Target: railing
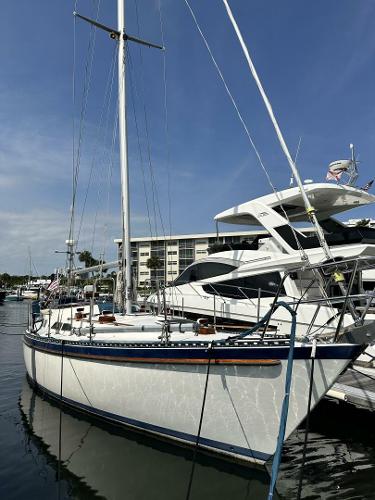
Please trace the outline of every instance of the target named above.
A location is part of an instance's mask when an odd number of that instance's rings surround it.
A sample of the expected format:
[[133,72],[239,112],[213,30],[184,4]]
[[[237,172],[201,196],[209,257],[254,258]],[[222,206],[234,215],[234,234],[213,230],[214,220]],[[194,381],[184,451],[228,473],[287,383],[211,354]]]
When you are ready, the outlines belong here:
[[[375,268],[375,257],[360,257],[356,258],[344,259],[312,265],[308,264],[302,268],[285,270],[279,284],[276,292],[267,289],[230,285],[223,282],[214,282],[206,280],[199,280],[196,286],[194,282],[188,284],[194,295],[202,299],[212,299],[212,315],[215,326],[217,322],[217,316],[221,313],[223,317],[227,316],[225,309],[226,304],[233,304],[232,300],[245,300],[251,309],[251,316],[259,322],[261,311],[261,306],[265,304],[264,298],[272,298],[271,313],[268,320],[263,329],[262,337],[267,334],[273,314],[275,305],[281,299],[292,307],[297,312],[298,308],[305,305],[316,306],[309,323],[306,336],[315,336],[323,329],[329,328],[330,332],[334,331],[334,339],[339,336],[345,323],[347,315],[352,315],[354,325],[362,325],[375,299],[375,290],[371,292],[352,293],[354,286],[361,286],[361,279],[355,284],[359,271]],[[303,279],[302,273],[309,274],[310,270],[313,276],[305,287],[301,290],[301,294],[297,297],[282,293],[286,279],[296,280],[295,274],[300,275],[300,283]],[[173,310],[180,310],[184,316],[184,295],[178,287],[173,287],[176,298],[176,304],[173,304]],[[331,287],[338,284],[338,279],[345,282],[345,295],[331,296],[330,291]],[[316,321],[322,308],[328,308],[331,312],[331,316],[321,324],[317,324]],[[320,298],[306,298],[311,288],[319,288]],[[202,285],[207,285],[213,292],[202,293]],[[228,291],[228,296],[222,296],[223,284]],[[181,295],[181,310],[178,304],[177,293]],[[171,307],[171,302],[166,301],[166,307]],[[233,288],[233,295],[229,292]]]

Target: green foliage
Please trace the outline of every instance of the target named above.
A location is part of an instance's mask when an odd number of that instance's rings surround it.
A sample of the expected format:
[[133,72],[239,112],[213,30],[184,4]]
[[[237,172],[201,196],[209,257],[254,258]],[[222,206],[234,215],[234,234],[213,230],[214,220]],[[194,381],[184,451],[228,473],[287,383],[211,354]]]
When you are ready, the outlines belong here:
[[0,274],[0,287],[11,288],[12,288],[18,285],[23,285],[27,282],[29,277],[26,275],[20,276],[14,275],[10,275],[7,273],[2,273],[4,274]]
[[148,269],[157,269],[161,268],[163,264],[158,256],[153,256],[148,259],[146,264]]
[[210,255],[219,252],[223,250],[223,243],[217,242],[214,243],[208,247],[208,254]]
[[86,267],[90,267],[94,266],[99,265],[100,261],[96,259],[92,256],[91,252],[87,250],[83,250],[85,251],[80,252],[79,259],[80,262],[84,262],[85,266]]
[[359,220],[356,224],[356,227],[365,227],[369,225],[370,221],[370,219],[365,219],[367,218]]

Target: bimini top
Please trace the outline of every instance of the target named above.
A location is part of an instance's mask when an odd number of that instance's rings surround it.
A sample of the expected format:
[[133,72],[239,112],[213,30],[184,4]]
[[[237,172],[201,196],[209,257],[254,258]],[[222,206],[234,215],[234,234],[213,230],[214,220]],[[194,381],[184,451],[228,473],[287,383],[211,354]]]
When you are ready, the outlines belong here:
[[[215,216],[215,220],[227,223],[249,225],[259,225],[259,220],[252,215],[254,212],[254,202],[270,207],[276,212],[283,216],[285,211],[290,221],[293,222],[308,221],[308,219],[302,197],[298,187],[295,187],[269,194],[231,208]],[[322,220],[326,219],[335,214],[375,202],[375,196],[363,190],[345,185],[339,185],[324,183],[304,184],[305,191],[313,207],[315,208],[318,219]]]

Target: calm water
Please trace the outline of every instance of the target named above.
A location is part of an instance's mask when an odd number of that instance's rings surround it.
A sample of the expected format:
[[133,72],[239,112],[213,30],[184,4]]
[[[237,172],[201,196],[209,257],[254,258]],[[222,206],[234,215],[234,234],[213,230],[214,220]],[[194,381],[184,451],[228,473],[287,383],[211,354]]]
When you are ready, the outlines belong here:
[[[63,410],[33,392],[26,381],[22,355],[22,331],[27,319],[27,303],[5,303],[0,309],[0,499],[48,499],[61,498],[92,499],[102,498],[136,500],[151,499],[178,500],[187,498],[187,490],[192,469],[192,452],[139,434],[108,426],[71,411]],[[330,403],[322,403],[313,414],[307,463],[304,472],[304,486],[302,498],[375,499],[375,420],[372,414]],[[193,479],[190,500],[241,500],[266,498],[269,479],[266,471],[232,464],[198,454]],[[301,461],[301,446],[303,439],[303,429],[299,429],[289,440],[286,446],[278,486],[280,498],[291,499],[296,497],[297,484]],[[61,442],[58,438],[61,420]]]

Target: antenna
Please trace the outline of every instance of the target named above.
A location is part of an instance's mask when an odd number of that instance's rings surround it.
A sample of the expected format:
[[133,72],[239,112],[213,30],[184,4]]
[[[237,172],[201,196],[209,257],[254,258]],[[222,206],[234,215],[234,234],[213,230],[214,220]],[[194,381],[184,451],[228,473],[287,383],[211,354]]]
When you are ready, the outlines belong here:
[[348,186],[352,186],[354,187],[359,175],[357,164],[358,163],[355,157],[355,151],[354,146],[351,142],[349,146],[350,147],[351,153],[351,159],[350,166],[347,171],[347,173],[349,177],[349,179],[347,183]]

